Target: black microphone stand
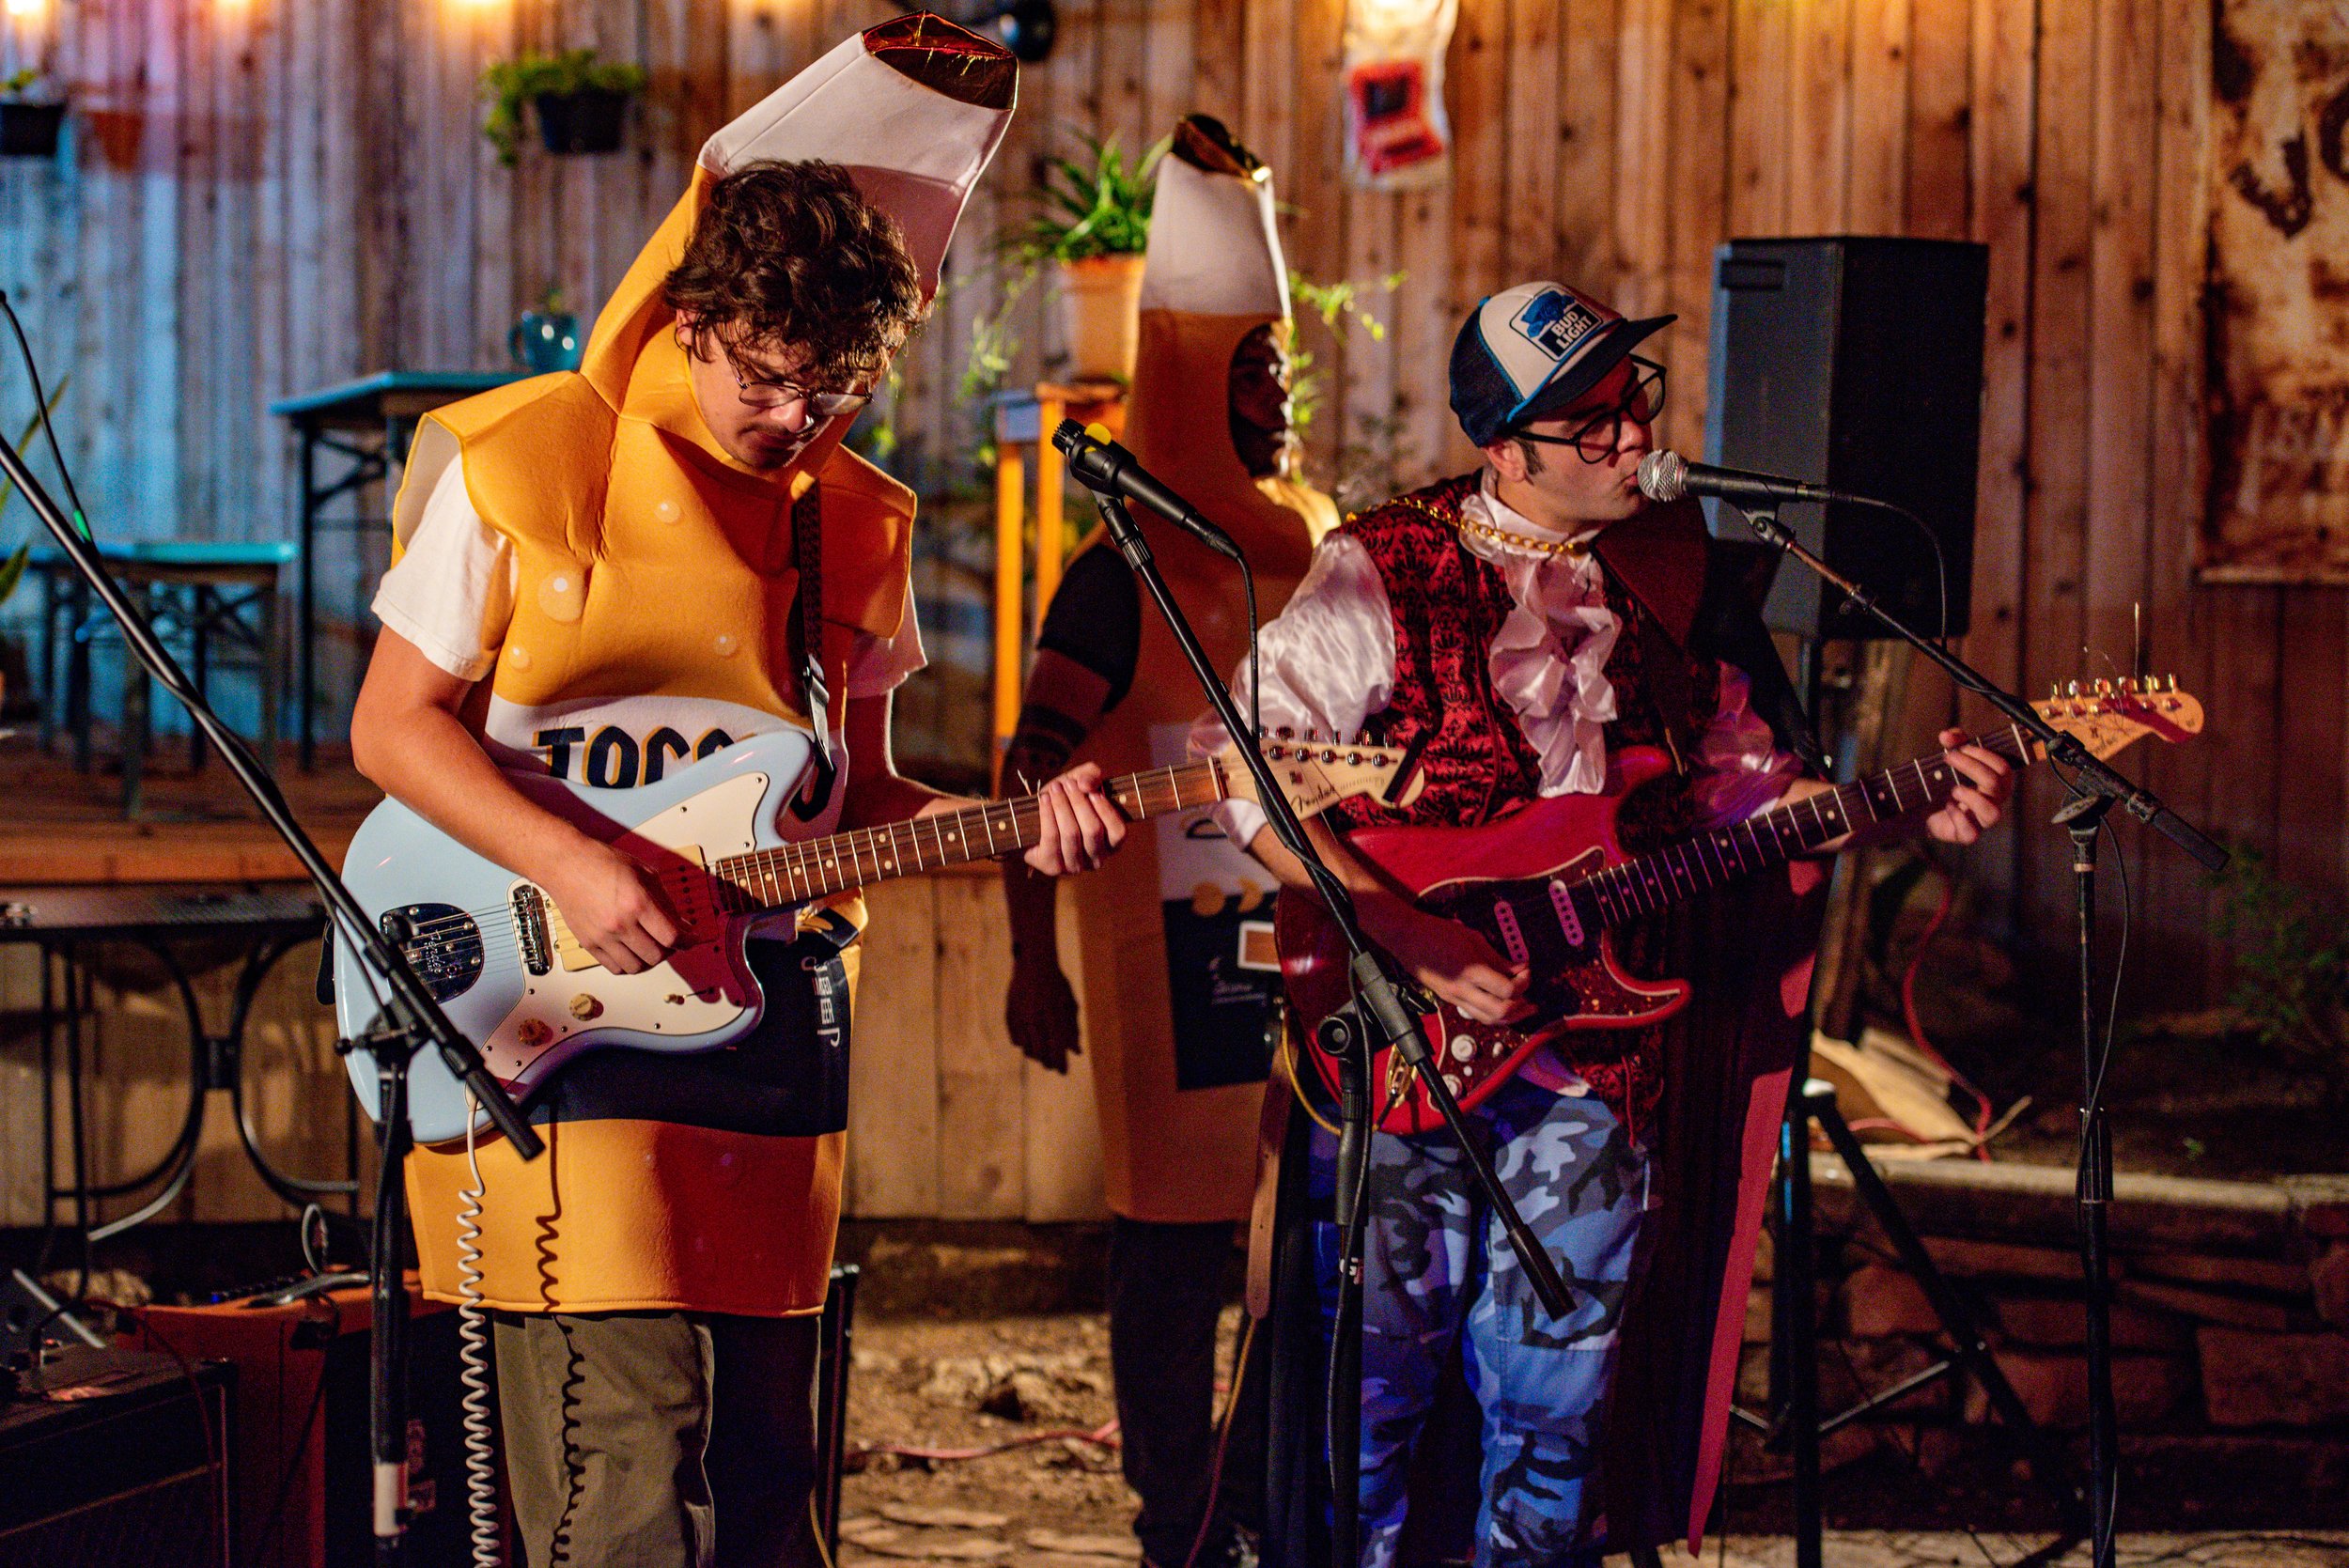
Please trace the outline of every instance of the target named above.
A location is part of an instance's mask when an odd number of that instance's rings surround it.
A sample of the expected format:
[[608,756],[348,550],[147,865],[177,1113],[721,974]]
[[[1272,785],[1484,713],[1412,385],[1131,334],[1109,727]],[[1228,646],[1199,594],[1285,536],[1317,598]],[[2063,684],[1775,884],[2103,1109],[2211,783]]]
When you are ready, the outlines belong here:
[[[1355,1000],[1320,1025],[1316,1044],[1340,1064],[1342,1118],[1335,1179],[1335,1219],[1342,1239],[1337,1308],[1330,1350],[1329,1446],[1334,1522],[1331,1561],[1335,1568],[1353,1568],[1361,1560],[1360,1505],[1361,1343],[1366,1207],[1361,1201],[1371,1137],[1369,1064],[1375,1050],[1392,1048],[1417,1072],[1494,1213],[1499,1216],[1537,1299],[1553,1318],[1564,1318],[1572,1303],[1563,1281],[1497,1177],[1486,1150],[1441,1076],[1401,984],[1391,973],[1361,930],[1351,894],[1317,853],[1263,755],[1251,727],[1210,661],[1157,567],[1150,547],[1119,495],[1103,489],[1094,499],[1112,539],[1148,590],[1219,718],[1236,740],[1275,835],[1302,863],[1348,945]],[[1081,427],[1069,420],[1053,438],[1063,450],[1084,438]]]
[[[2097,839],[2104,818],[2115,803],[2168,838],[2205,868],[2216,872],[2230,859],[2226,851],[2180,817],[2156,797],[2096,758],[2074,738],[2046,722],[2029,703],[2006,691],[1940,645],[1907,628],[1860,586],[1812,552],[1779,520],[1774,508],[1733,503],[1760,538],[1798,561],[1949,674],[1961,689],[1980,696],[2021,730],[2042,743],[2050,760],[2074,769],[2064,782],[2071,797],[2051,819],[2070,833],[2077,888],[2079,1022],[2083,1070],[2082,1116],[2076,1198],[2086,1302],[2086,1346],[2089,1382],[2090,1527],[2092,1568],[2113,1568],[2116,1553],[2118,1437],[2109,1337],[2109,1284],[2107,1234],[2112,1189],[2112,1157],[2102,1089],[2096,1032],[2093,933]],[[1782,1153],[1789,1159],[1807,1159],[1807,1150],[1785,1146]]]
[[118,623],[130,650],[186,709],[269,823],[298,859],[327,906],[333,929],[358,945],[391,992],[381,1012],[361,1040],[338,1042],[338,1050],[366,1049],[376,1062],[380,1086],[379,1183],[372,1265],[373,1308],[370,1399],[374,1530],[379,1562],[398,1561],[407,1504],[406,1363],[408,1299],[401,1272],[406,1222],[403,1167],[412,1140],[406,1110],[408,1069],[416,1051],[430,1047],[469,1088],[495,1126],[527,1159],[544,1148],[471,1042],[454,1028],[392,941],[375,926],[298,822],[282,795],[241,738],[219,719],[107,570],[102,557],[41,486],[11,444],[0,441],[0,470],[23,494],[72,566]]

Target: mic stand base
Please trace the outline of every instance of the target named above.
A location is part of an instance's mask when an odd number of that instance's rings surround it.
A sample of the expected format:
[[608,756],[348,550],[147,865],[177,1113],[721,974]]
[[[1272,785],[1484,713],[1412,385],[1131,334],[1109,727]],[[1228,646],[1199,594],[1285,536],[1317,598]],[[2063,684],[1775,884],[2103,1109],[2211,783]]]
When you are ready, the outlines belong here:
[[1769,507],[1739,508],[1755,534],[1843,591],[1848,599],[1942,668],[1963,691],[1976,693],[2046,748],[2050,760],[2075,769],[2063,782],[2073,797],[2055,815],[2073,839],[2078,917],[2079,1016],[2083,1056],[2082,1130],[2077,1192],[2086,1303],[2090,1425],[2089,1521],[2092,1568],[2113,1568],[2117,1520],[2117,1415],[2112,1389],[2106,1225],[2112,1183],[2109,1138],[2103,1109],[2094,1010],[2093,933],[2095,842],[2107,812],[2117,802],[2213,871],[2226,864],[2227,853],[2169,809],[2160,800],[2092,755],[2073,737],[2054,729],[2035,709],[1888,612],[1867,591],[1802,546]]
[[2089,1531],[2092,1568],[2114,1568],[2117,1548],[2118,1426],[2110,1346],[2108,1220],[2113,1187],[2112,1152],[2101,1088],[2102,1074],[2095,1015],[2096,980],[2093,943],[2098,837],[2112,800],[2101,795],[2080,795],[2054,814],[2072,840],[2076,893],[2082,1083],[2081,1131],[2076,1207],[2085,1295],[2089,1420]]
[[422,1045],[416,1032],[381,1017],[361,1039],[337,1041],[338,1052],[365,1048],[375,1065],[379,1089],[378,1182],[370,1258],[371,1309],[369,1387],[370,1527],[376,1562],[389,1566],[401,1561],[404,1534],[410,1515],[408,1496],[407,1416],[410,1305],[403,1271],[409,1231],[404,1164],[413,1143],[408,1115],[408,1082],[412,1061]]

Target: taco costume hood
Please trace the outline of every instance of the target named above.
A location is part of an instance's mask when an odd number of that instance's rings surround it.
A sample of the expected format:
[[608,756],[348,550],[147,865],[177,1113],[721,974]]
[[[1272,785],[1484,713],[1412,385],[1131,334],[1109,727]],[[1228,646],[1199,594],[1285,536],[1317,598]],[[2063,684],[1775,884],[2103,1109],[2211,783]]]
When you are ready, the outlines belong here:
[[[1000,144],[1016,95],[1016,64],[1005,51],[932,15],[903,16],[847,39],[707,142],[689,188],[645,247],[599,317],[579,371],[530,379],[438,411],[421,424],[395,510],[395,540],[406,543],[452,463],[480,520],[511,544],[518,567],[513,614],[491,674],[487,743],[601,784],[628,784],[710,751],[751,729],[807,725],[790,634],[800,582],[794,536],[814,512],[820,531],[821,655],[838,734],[857,634],[893,638],[909,616],[912,493],[840,446],[851,420],[836,419],[785,468],[760,472],[730,458],[703,422],[662,290],[716,180],[754,161],[826,160],[844,165],[863,195],[899,223],[928,295],[967,195]],[[786,927],[753,946],[794,955],[769,983],[770,1020],[748,1046],[692,1058],[596,1052],[558,1075],[531,1110],[547,1138],[547,1156],[525,1165],[497,1140],[479,1150],[487,1191],[482,1245],[490,1305],[521,1312],[681,1309],[768,1315],[816,1311],[823,1302],[840,1203],[847,1045],[778,1044],[803,957],[852,986],[863,905],[852,896],[824,912],[820,951]],[[436,1298],[456,1298],[458,1195],[469,1183],[462,1145],[418,1151],[409,1168],[425,1286]],[[839,814],[830,779],[810,831],[830,831]],[[636,734],[650,706],[691,716]]]
[[[1270,951],[1271,877],[1201,821],[1161,817],[1072,889],[1081,946],[1081,1003],[1100,1118],[1108,1206],[1119,1216],[1159,1222],[1202,1222],[1247,1218],[1254,1187],[1256,1128],[1267,1067],[1266,1025],[1279,973]],[[1291,328],[1270,172],[1207,116],[1183,120],[1159,168],[1140,302],[1140,349],[1124,441],[1142,461],[1226,530],[1250,558],[1265,618],[1277,613],[1305,572],[1314,545],[1338,520],[1329,498],[1292,479],[1252,477],[1231,439],[1230,386],[1235,357],[1249,334],[1266,327],[1284,349]],[[1154,609],[1144,606],[1133,684],[1081,752],[1112,772],[1183,760],[1189,726],[1205,703],[1189,666]],[[1216,668],[1227,672],[1246,653],[1248,629],[1241,581],[1234,566],[1137,508],[1136,516]],[[1097,534],[1088,549],[1113,549]]]

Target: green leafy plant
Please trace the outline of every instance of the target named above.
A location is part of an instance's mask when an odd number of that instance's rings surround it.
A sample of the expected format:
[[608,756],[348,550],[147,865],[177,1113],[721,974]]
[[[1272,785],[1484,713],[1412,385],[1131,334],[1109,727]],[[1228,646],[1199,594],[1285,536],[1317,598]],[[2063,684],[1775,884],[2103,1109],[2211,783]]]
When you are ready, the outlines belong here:
[[1006,240],[1006,249],[1017,266],[1030,270],[1046,261],[1073,262],[1107,255],[1139,255],[1145,249],[1155,186],[1149,175],[1171,143],[1162,137],[1130,167],[1114,135],[1101,141],[1083,135],[1089,162],[1056,156],[1046,160],[1037,194],[1039,210]]
[[644,91],[649,79],[643,66],[599,61],[594,48],[580,48],[549,54],[527,51],[510,60],[491,63],[483,72],[480,90],[490,105],[483,124],[483,133],[497,147],[501,163],[510,167],[517,162],[522,105],[543,95],[564,96],[588,91],[606,91],[630,98]]
[[38,69],[28,67],[21,70],[0,80],[0,97],[15,97],[20,95],[40,79],[41,73]]
[[2349,921],[2305,888],[2279,878],[2263,853],[2235,845],[2229,866],[2214,880],[2225,902],[2224,929],[2236,942],[2236,981],[2227,1001],[2255,1036],[2291,1065],[2322,1080],[2333,1107],[2349,1106]]
[[[26,539],[0,564],[0,604],[5,604],[23,580],[29,563],[33,541]],[[66,395],[70,377],[61,377],[41,412],[29,419],[14,444],[20,456],[27,455],[43,417],[53,414]],[[11,480],[0,475],[0,516],[4,516],[16,489]],[[74,520],[86,537],[86,525],[76,514]]]
[[[1363,308],[1362,296],[1372,287],[1390,298],[1408,274],[1398,270],[1370,286],[1347,279],[1323,285],[1292,268],[1288,272],[1289,294],[1294,314],[1317,318],[1333,336],[1341,339],[1350,331],[1358,331],[1374,342],[1382,341],[1386,334],[1385,323]],[[1310,349],[1294,346],[1291,352],[1290,415],[1292,429],[1301,438],[1327,397],[1327,379]]]

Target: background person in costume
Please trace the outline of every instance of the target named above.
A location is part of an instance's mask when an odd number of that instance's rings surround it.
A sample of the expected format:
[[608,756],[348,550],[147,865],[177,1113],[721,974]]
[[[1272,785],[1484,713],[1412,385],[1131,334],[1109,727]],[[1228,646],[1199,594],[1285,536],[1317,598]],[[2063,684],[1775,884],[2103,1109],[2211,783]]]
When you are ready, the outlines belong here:
[[[363,771],[455,836],[542,885],[601,964],[631,973],[665,954],[678,928],[643,866],[525,801],[494,764],[532,765],[599,785],[629,786],[750,735],[788,725],[832,733],[832,755],[790,807],[813,833],[957,805],[894,774],[888,749],[890,692],[923,659],[907,584],[912,495],[840,447],[847,428],[921,314],[964,194],[991,154],[1014,99],[1016,67],[1002,50],[931,18],[910,16],[853,38],[710,140],[691,187],[599,318],[581,373],[538,378],[440,411],[420,430],[395,518],[403,551],[376,599],[385,628],[353,718],[354,755]],[[811,1389],[816,1334],[838,1219],[848,1032],[817,1004],[853,985],[862,905],[851,896],[754,933],[750,961],[769,998],[760,1030],[726,1050],[683,1058],[609,1050],[575,1062],[527,1105],[548,1152],[526,1165],[495,1139],[477,1149],[483,1188],[479,1295],[493,1312],[500,1403],[518,1529],[530,1563],[762,1564],[813,1562]],[[426,1290],[443,1301],[466,1295],[456,1249],[470,1149],[419,1149],[408,1168]],[[1052,831],[1031,858],[1046,873],[1094,862],[1123,829],[1083,771],[1048,786]],[[811,706],[795,639],[802,587],[821,582],[811,634],[832,701]]]
[[[1467,926],[1418,909],[1347,850],[1340,830],[1375,825],[1469,826],[1499,818],[1539,797],[1610,791],[1611,759],[1627,745],[1660,745],[1682,763],[1645,798],[1631,825],[1661,836],[1726,823],[1826,785],[1804,776],[1808,732],[1766,633],[1692,505],[1650,509],[1634,483],[1663,394],[1663,372],[1631,350],[1670,318],[1630,322],[1596,300],[1550,282],[1493,295],[1464,322],[1451,359],[1452,403],[1485,466],[1360,514],[1320,546],[1310,574],[1260,640],[1264,722],[1420,746],[1427,788],[1408,810],[1348,800],[1310,831],[1359,899],[1364,928],[1417,981],[1473,1018],[1501,1023],[1522,1015],[1529,975]],[[1744,1302],[1767,1151],[1806,999],[1810,930],[1782,882],[1643,931],[1630,959],[1663,957],[1698,986],[1698,1002],[1664,1028],[1573,1033],[1545,1048],[1476,1110],[1498,1174],[1575,1294],[1564,1322],[1544,1314],[1448,1136],[1374,1137],[1368,1175],[1361,1495],[1366,1563],[1394,1562],[1409,1506],[1406,1473],[1455,1345],[1482,1421],[1482,1470],[1473,1549],[1479,1566],[1578,1563],[1703,1525],[1739,1324],[1719,1322],[1719,1302]],[[1999,758],[1969,746],[1950,753],[1965,783],[1923,825],[1937,839],[1968,844],[1998,818],[2012,781]],[[1334,1238],[1294,1223],[1283,1282],[1319,1317]],[[1290,889],[1307,883],[1253,808],[1228,802],[1215,815]],[[1310,1190],[1288,1206],[1300,1219],[1330,1187],[1326,1134]],[[1319,1406],[1320,1380],[1300,1374],[1284,1395]],[[1299,1560],[1288,1532],[1279,1560]]]
[[[1142,1499],[1135,1528],[1150,1562],[1179,1568],[1198,1532],[1211,1471],[1215,1331],[1236,1221],[1249,1215],[1277,971],[1270,955],[1269,877],[1197,818],[1166,818],[1078,893],[1084,1017],[1100,1116],[1108,1202],[1116,1218],[1110,1265],[1111,1343],[1126,1474]],[[1231,533],[1249,558],[1267,613],[1283,603],[1335,508],[1290,475],[1287,290],[1268,171],[1208,116],[1182,120],[1159,169],[1141,299],[1140,349],[1126,441],[1141,460]],[[1074,558],[1047,613],[1005,776],[1048,776],[1078,752],[1113,770],[1182,761],[1199,691],[1187,664],[1115,549],[1099,536]],[[1079,1004],[1059,965],[1052,884],[1006,866],[1015,959],[1006,1016],[1014,1043],[1040,1064],[1061,1071],[1079,1041]],[[1232,565],[1137,510],[1174,590],[1220,668],[1244,652],[1248,629],[1240,577]]]

